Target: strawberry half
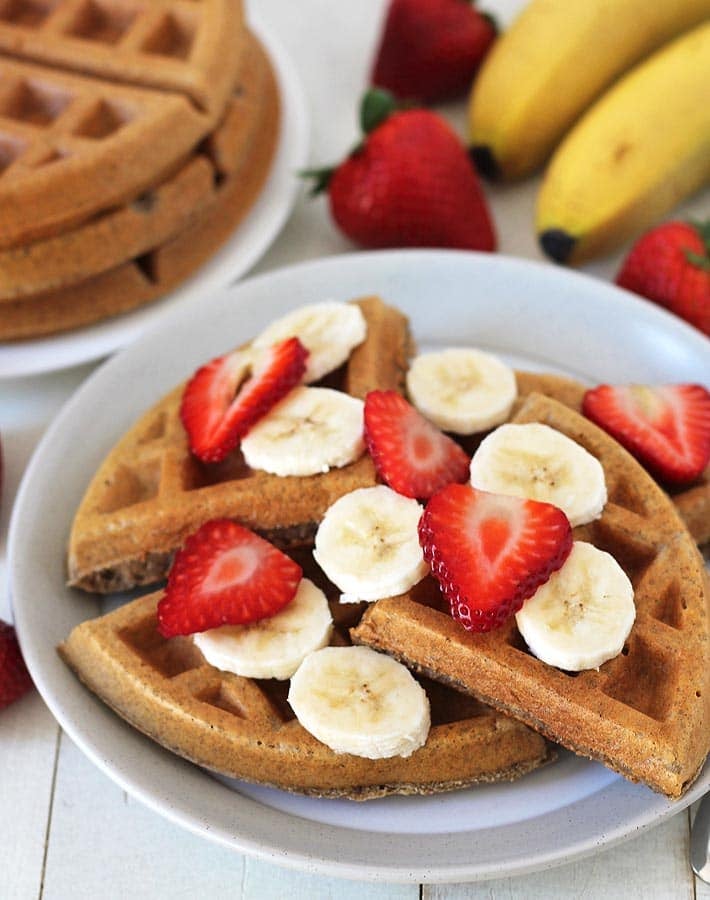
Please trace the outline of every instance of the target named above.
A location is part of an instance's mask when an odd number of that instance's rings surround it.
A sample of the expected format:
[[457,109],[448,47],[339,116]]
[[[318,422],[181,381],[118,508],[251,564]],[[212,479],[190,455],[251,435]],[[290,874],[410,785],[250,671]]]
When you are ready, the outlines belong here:
[[427,505],[419,524],[419,538],[425,557],[449,602],[452,616],[469,631],[484,632],[501,626],[564,562],[572,549],[572,533],[570,523],[562,511],[550,504],[484,492],[467,485],[449,485],[434,495]]
[[693,384],[659,386],[631,385],[623,386],[601,385],[585,393],[582,408],[583,413],[623,445],[637,460],[662,481],[678,485],[690,483],[700,476],[710,461],[710,394],[703,386]]
[[469,476],[470,459],[461,447],[427,420],[403,397],[395,391],[373,391],[367,394],[364,407],[365,441],[379,476],[395,491],[411,498],[426,499],[446,484],[465,481]]
[[308,351],[294,336],[257,353],[254,363],[247,352],[239,350],[217,358],[198,369],[186,386],[181,402],[180,417],[187,432],[191,452],[204,462],[218,462],[224,459],[253,425],[295,386],[299,384],[304,373]]
[[302,568],[270,543],[239,524],[227,519],[216,519],[207,522],[188,538],[176,556],[169,574],[166,590],[158,605],[158,628],[163,637],[190,634],[229,624],[238,626],[275,615],[293,599],[302,576]]
[[5,622],[0,621],[0,709],[4,708],[27,692],[32,687],[32,681],[21,654],[14,628]]

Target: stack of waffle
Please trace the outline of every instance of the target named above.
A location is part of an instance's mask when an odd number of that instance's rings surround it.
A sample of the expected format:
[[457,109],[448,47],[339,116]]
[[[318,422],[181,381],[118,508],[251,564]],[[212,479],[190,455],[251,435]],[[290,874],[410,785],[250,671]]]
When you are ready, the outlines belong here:
[[278,132],[279,102],[274,75],[265,52],[244,21],[240,0],[0,0],[0,341],[21,339],[75,328],[136,307],[160,296],[187,277],[219,247],[256,199],[269,170]]

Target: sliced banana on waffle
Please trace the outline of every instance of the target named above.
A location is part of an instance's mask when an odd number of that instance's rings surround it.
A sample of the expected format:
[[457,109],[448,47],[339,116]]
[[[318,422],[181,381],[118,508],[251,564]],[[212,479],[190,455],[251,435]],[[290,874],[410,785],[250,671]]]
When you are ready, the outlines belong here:
[[549,426],[537,423],[502,425],[483,440],[471,461],[471,485],[482,490],[550,503],[563,510],[573,527],[598,519],[608,498],[603,468],[598,460],[577,443]]
[[342,467],[358,459],[364,451],[363,426],[363,401],[342,392],[326,388],[301,386],[294,389],[255,425],[241,441],[241,450],[248,466],[281,476],[305,476],[327,472],[331,468]]
[[416,530],[423,509],[417,501],[403,496],[383,485],[354,490],[340,498],[329,507],[316,533],[314,557],[327,576],[342,591],[341,602],[372,601],[403,593],[421,580],[428,571]]
[[406,384],[410,399],[420,412],[442,430],[465,435],[487,430],[503,422],[508,418],[517,394],[517,387],[514,372],[498,358],[482,351],[466,348],[454,348],[422,354],[414,359],[407,373]]
[[321,590],[308,579],[303,578],[293,599],[285,608],[275,615],[247,625],[222,627],[194,634],[192,639],[208,663],[219,669],[245,677],[284,680],[290,678],[308,654],[327,645],[330,639],[333,625],[327,599]]
[[425,743],[430,727],[430,708],[426,693],[404,666],[390,657],[363,646],[348,647],[328,647],[309,654],[291,680],[288,701],[302,726],[315,737],[336,752],[376,759],[410,755]]
[[635,621],[634,589],[622,568],[611,555],[585,542],[575,542],[569,556],[562,567],[526,601],[516,616],[517,626],[532,653],[546,663],[567,671],[578,671],[595,668],[620,653]]
[[330,301],[300,307],[270,324],[251,344],[257,347],[267,346],[293,336],[297,337],[309,352],[303,382],[308,383],[318,380],[344,363],[353,349],[365,339],[367,330],[366,321],[358,304]]

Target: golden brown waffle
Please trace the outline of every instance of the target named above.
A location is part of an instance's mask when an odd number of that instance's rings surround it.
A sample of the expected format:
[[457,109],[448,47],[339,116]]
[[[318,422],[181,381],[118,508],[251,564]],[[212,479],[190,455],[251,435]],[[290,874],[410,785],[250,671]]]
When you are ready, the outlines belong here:
[[[373,760],[334,752],[307,733],[295,719],[286,699],[288,682],[247,679],[221,671],[207,664],[190,638],[178,637],[167,640],[158,634],[155,610],[160,594],[152,594],[129,603],[116,611],[77,626],[59,652],[91,690],[135,727],[174,752],[206,768],[231,776],[311,795],[362,800],[393,794],[425,794],[459,788],[475,783],[514,779],[548,761],[555,755],[545,740],[533,731],[469,698],[433,682],[422,681],[431,703],[432,726],[426,743],[410,757]],[[341,604],[330,603],[336,627],[331,644],[348,644],[348,628],[356,623],[365,604]]]
[[[70,584],[87,590],[109,592],[158,581],[165,576],[174,550],[181,545],[187,535],[211,518],[228,517],[239,521],[283,547],[308,546],[326,509],[339,497],[352,490],[377,483],[374,467],[368,455],[345,467],[309,477],[282,477],[248,469],[237,451],[219,465],[202,464],[189,453],[186,434],[178,415],[183,386],[179,386],[146,413],[112,450],[92,480],[75,517],[70,537],[68,567]],[[358,301],[367,322],[367,338],[351,354],[347,364],[329,384],[361,399],[371,389],[401,389],[409,348],[408,323],[402,314],[373,297]]]
[[517,422],[543,422],[571,437],[599,459],[605,470],[609,499],[600,520],[575,529],[575,538],[590,542],[614,555],[634,584],[637,618],[622,653],[596,670],[570,674],[546,665],[529,653],[513,619],[489,634],[468,634],[449,614],[434,579],[427,579],[408,594],[378,602],[367,610],[352,639],[390,653],[411,667],[495,706],[577,753],[599,760],[632,780],[642,782],[671,797],[678,797],[696,777],[710,748],[710,635],[708,585],[701,556],[668,497],[625,450],[596,426],[567,407],[540,394],[530,394],[513,419]]
[[[202,198],[198,209],[185,210],[187,223],[180,232],[158,246],[152,246],[132,260],[79,283],[0,304],[0,340],[14,340],[54,333],[94,322],[140,306],[163,295],[186,278],[226,240],[257,199],[270,170],[279,129],[279,97],[273,73],[264,56],[260,74],[264,83],[258,92],[242,92],[233,99],[222,127],[204,142],[201,151],[178,177],[178,184],[170,183],[164,189],[172,194],[189,178],[198,194],[206,182],[208,195]],[[169,215],[163,215],[158,208],[160,200],[146,213],[136,210],[135,204],[109,218],[107,227],[98,221],[93,232],[101,233],[113,223],[122,222],[122,231],[142,215],[151,220],[152,212],[169,228]],[[150,223],[146,221],[129,239],[151,243]],[[97,259],[103,261],[117,249],[103,248],[99,243]],[[57,267],[70,268],[68,257],[59,257]],[[149,197],[159,194],[160,189],[137,200],[138,207]],[[55,248],[62,245],[63,237],[52,242]],[[253,125],[246,131],[242,126],[249,122]]]
[[[710,543],[710,466],[696,482],[686,487],[663,487],[671,497],[681,517],[697,544],[701,546]],[[529,393],[538,392],[561,402],[575,410],[580,411],[585,390],[585,386],[574,380],[546,373],[516,372],[519,395],[518,407]]]
[[276,104],[268,85],[269,62],[259,42],[250,35],[242,72],[222,120],[216,129],[178,171],[163,183],[151,188],[124,206],[107,211],[79,227],[31,244],[0,251],[0,302],[39,294],[79,283],[116,267],[130,259],[142,256],[180,233],[213,201],[222,183],[245,163],[261,129],[264,134],[264,118]]
[[186,96],[198,108],[217,116],[221,114],[235,81],[245,32],[241,0],[67,0],[3,0],[0,4],[0,51],[23,60],[137,86],[157,88]]
[[82,222],[98,212],[127,202],[158,182],[184,160],[215,123],[209,116],[196,110],[184,96],[111,83],[0,58],[0,248],[5,248],[45,237]]

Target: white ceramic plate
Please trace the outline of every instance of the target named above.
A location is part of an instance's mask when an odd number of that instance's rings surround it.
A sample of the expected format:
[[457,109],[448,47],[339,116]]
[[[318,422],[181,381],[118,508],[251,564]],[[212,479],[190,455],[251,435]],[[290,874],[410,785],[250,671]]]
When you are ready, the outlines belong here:
[[197,297],[207,296],[243,275],[259,260],[277,236],[290,213],[298,193],[299,183],[296,173],[306,165],[309,139],[308,109],[297,71],[278,40],[255,19],[250,21],[251,27],[266,47],[276,72],[282,101],[280,139],[271,173],[258,200],[227,242],[191,277],[168,295],[144,307],[93,325],[55,336],[0,345],[0,378],[27,376],[61,369],[106,356],[118,349],[127,346],[171,309],[185,303],[189,304]]
[[[604,283],[550,266],[497,256],[435,251],[395,251],[332,257],[263,275],[167,312],[158,328],[106,363],[75,394],[46,433],[27,470],[17,498],[10,529],[9,560],[14,616],[27,662],[44,699],[68,734],[99,767],[132,794],[165,816],[208,838],[279,863],[346,877],[398,881],[463,881],[531,871],[595,852],[677,812],[710,787],[710,765],[682,801],[673,804],[643,787],[631,785],[602,767],[565,754],[560,761],[513,784],[494,785],[426,798],[391,798],[366,804],[309,799],[237,783],[225,784],[176,757],[133,730],[84,689],[53,651],[74,625],[99,611],[99,603],[64,587],[64,552],[71,519],[91,474],[110,447],[140,413],[205,360],[252,336],[274,317],[299,304],[330,297],[344,299],[375,291],[407,312],[420,345],[472,344],[497,352],[517,364],[558,371],[592,381],[694,381],[706,379],[710,370],[710,341],[660,309]],[[194,305],[200,304],[199,328],[195,328]]]

